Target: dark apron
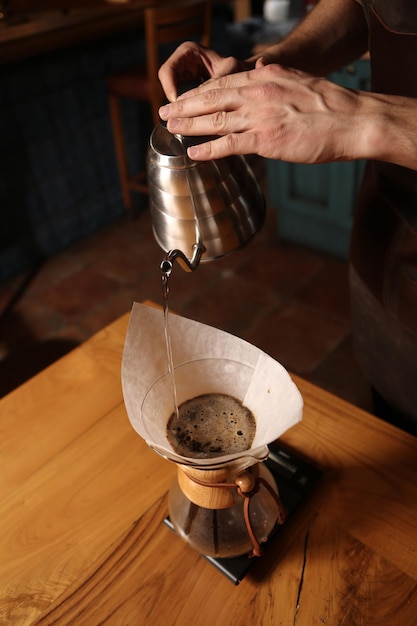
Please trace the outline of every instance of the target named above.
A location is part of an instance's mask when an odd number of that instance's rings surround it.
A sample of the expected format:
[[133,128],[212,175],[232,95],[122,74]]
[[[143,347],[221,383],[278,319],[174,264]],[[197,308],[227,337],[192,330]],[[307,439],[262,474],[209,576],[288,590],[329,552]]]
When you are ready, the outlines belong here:
[[[353,332],[356,354],[371,383],[390,405],[417,423],[417,172],[398,166],[375,161],[368,163],[355,214],[351,243],[351,287]],[[417,0],[362,0],[369,28],[369,48],[371,56],[372,92],[417,97]]]

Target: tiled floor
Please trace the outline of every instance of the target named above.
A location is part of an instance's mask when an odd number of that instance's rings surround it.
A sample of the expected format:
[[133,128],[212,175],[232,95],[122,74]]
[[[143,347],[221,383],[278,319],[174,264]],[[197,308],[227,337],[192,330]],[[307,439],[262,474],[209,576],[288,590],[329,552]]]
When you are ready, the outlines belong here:
[[[316,252],[278,240],[274,212],[271,208],[264,229],[245,249],[218,261],[200,265],[194,273],[188,273],[176,264],[170,280],[170,308],[181,314],[226,330],[250,341],[277,359],[289,370],[302,376],[368,410],[372,410],[370,390],[355,361],[351,343],[346,263]],[[146,211],[133,220],[123,220],[47,260],[34,275],[25,273],[0,286],[0,396],[131,308],[132,302],[147,299],[162,303],[159,265],[164,256],[152,237],[150,214]]]

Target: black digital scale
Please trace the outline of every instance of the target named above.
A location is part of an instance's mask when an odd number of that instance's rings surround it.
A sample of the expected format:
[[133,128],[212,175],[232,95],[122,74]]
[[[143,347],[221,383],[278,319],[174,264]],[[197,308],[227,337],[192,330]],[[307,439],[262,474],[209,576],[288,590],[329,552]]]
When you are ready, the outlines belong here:
[[[279,443],[269,444],[270,455],[264,462],[273,475],[278,485],[280,496],[289,516],[309,494],[321,476],[321,471]],[[206,559],[231,581],[237,586],[257,559],[245,555],[229,558],[217,558],[201,555]],[[163,522],[171,529],[175,530],[168,516]],[[270,539],[279,531],[280,526],[276,525],[276,529]]]

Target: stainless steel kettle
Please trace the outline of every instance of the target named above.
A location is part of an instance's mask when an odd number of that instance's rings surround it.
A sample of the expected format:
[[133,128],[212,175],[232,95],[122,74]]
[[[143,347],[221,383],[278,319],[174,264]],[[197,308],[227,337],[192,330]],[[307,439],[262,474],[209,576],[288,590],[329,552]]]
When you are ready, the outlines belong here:
[[167,261],[171,263],[177,258],[185,270],[193,271],[201,261],[209,261],[226,255],[244,246],[262,228],[265,217],[265,200],[254,174],[243,156],[232,156],[221,159],[203,162],[192,161],[187,155],[186,147],[204,141],[208,138],[182,137],[171,133],[161,124],[155,127],[151,135],[147,158],[147,165],[150,205],[154,235],[161,248],[167,253]]

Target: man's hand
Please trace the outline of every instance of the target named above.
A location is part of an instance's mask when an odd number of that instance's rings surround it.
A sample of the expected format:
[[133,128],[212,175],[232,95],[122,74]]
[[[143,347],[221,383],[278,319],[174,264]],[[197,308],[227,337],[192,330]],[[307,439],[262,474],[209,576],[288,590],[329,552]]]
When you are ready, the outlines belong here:
[[258,58],[256,69],[213,79],[179,97],[175,102],[160,108],[161,118],[167,121],[168,131],[188,136],[219,136],[217,139],[189,148],[189,156],[195,160],[204,160],[220,158],[233,154],[257,154],[265,157],[301,163],[319,163],[367,157],[366,151],[361,140],[366,134],[366,119],[361,116],[361,100],[367,96],[358,92],[346,89],[322,78],[314,77],[299,71],[276,65],[266,65]]
[[175,101],[178,95],[178,88],[183,82],[196,81],[204,81],[211,78],[215,78],[254,67],[254,63],[251,64],[244,61],[239,61],[233,57],[223,57],[213,50],[204,47],[194,42],[185,42],[179,46],[164,64],[159,69],[158,76],[165,93],[170,102]]

